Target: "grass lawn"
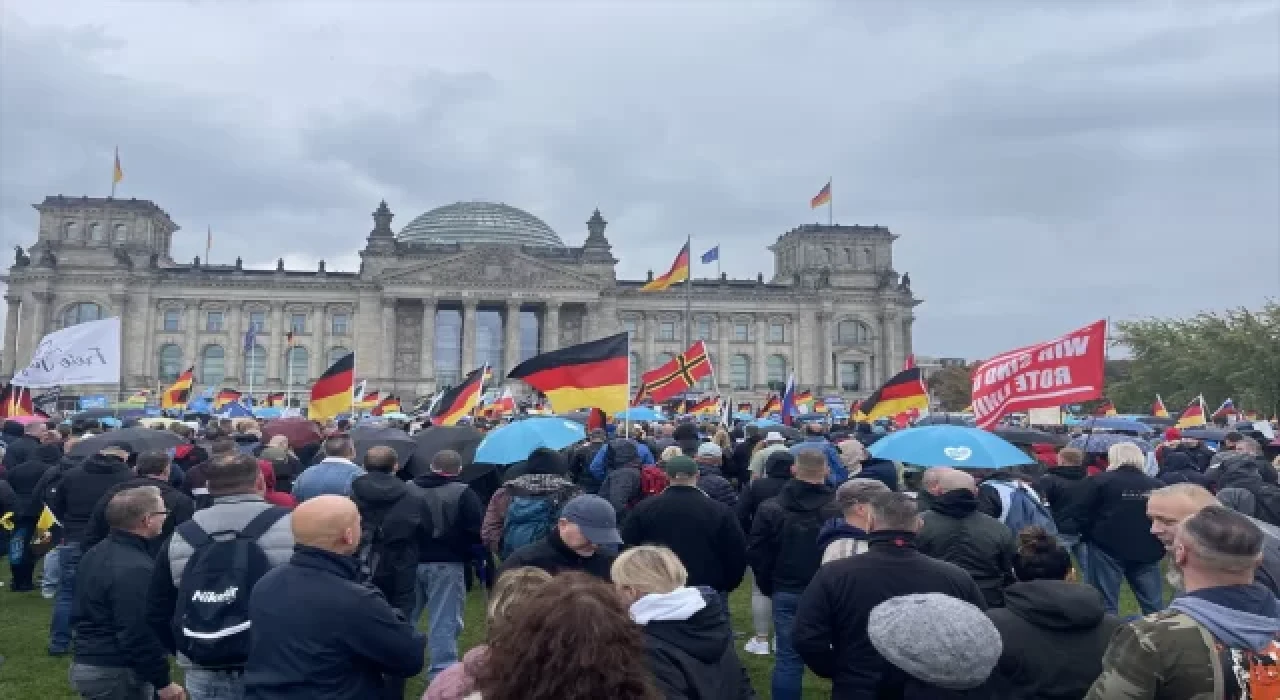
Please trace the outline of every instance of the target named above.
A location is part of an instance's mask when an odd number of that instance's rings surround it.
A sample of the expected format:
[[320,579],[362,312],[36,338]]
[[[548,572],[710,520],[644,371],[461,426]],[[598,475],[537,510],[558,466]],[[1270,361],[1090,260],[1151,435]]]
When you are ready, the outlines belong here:
[[[71,657],[53,658],[47,655],[48,629],[52,601],[43,599],[38,593],[13,593],[8,590],[9,568],[0,564],[0,579],[6,583],[0,590],[0,656],[5,657],[0,669],[0,700],[73,700],[77,698],[66,679]],[[484,637],[483,599],[477,590],[468,597],[465,618],[465,628],[460,640],[460,649],[468,649],[482,642]],[[768,699],[772,657],[751,656],[740,651],[744,639],[736,643],[759,697]],[[735,630],[750,632],[750,586],[747,582],[731,596],[731,607]],[[804,698],[811,700],[829,697],[829,683],[807,672]],[[1138,607],[1127,585],[1122,590],[1121,610],[1124,615],[1136,615]],[[422,679],[410,681],[406,698],[420,699],[423,690]]]

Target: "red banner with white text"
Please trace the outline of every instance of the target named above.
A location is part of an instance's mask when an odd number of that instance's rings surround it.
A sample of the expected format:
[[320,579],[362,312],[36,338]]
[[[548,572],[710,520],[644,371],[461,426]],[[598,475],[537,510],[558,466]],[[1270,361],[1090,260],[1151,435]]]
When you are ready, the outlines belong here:
[[977,427],[989,430],[994,428],[1001,417],[1011,412],[1037,408],[1047,408],[1099,398],[1103,395],[1104,376],[1106,322],[1101,320],[1050,341],[1006,352],[983,363],[974,371],[972,381],[972,404]]

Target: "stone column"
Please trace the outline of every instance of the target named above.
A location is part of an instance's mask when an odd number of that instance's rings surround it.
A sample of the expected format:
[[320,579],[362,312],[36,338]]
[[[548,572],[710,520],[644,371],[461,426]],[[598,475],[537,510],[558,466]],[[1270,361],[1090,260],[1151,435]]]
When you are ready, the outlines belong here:
[[197,333],[198,319],[198,303],[187,299],[184,303],[184,356],[189,359],[189,366],[196,366],[196,381],[204,384],[203,369],[199,350]]
[[270,325],[270,341],[268,353],[266,370],[267,376],[267,382],[276,381],[283,383],[287,383],[287,377],[282,369],[285,365],[283,352],[284,337],[287,330],[284,319],[283,305],[279,303],[272,303],[270,311],[271,316]]
[[901,328],[902,336],[902,344],[904,356],[904,365],[906,356],[913,354],[913,324],[915,317],[909,312],[907,316],[903,319]]
[[359,293],[358,302],[353,311],[351,344],[355,357],[357,381],[376,377],[380,355],[379,350],[383,341],[381,329],[381,296],[377,290],[366,290]]
[[[242,369],[245,365],[246,357],[243,316],[242,304],[232,303],[228,306],[226,323],[230,334],[230,342],[227,348],[225,371],[227,377],[232,378],[247,389],[246,376]],[[255,392],[259,388],[255,386]]]
[[766,318],[764,314],[757,314],[754,319],[754,358],[751,364],[753,375],[751,385],[756,386],[764,386],[768,380],[767,375],[767,352],[765,342],[767,331]]
[[896,311],[887,311],[884,326],[884,331],[886,339],[886,348],[885,352],[886,370],[885,379],[886,381],[901,369],[906,359],[898,353],[898,340],[897,335],[898,317]]
[[0,365],[0,373],[7,377],[14,373],[17,361],[17,338],[19,315],[21,308],[21,297],[10,294],[5,296],[7,304],[7,310],[5,330],[2,361]]
[[46,291],[38,291],[32,293],[35,303],[35,311],[31,339],[33,352],[37,343],[49,332],[54,294]]
[[712,364],[716,374],[717,389],[723,392],[728,391],[730,384],[729,371],[731,354],[730,345],[730,338],[732,331],[731,321],[729,315],[723,313],[718,315],[717,322],[717,355],[716,362]]
[[543,353],[554,350],[559,349],[560,333],[560,322],[559,318],[560,304],[557,300],[546,300],[542,321],[541,336],[541,346],[538,351]]
[[311,321],[311,335],[312,336],[309,378],[318,378],[328,367],[327,348],[327,311],[325,303],[318,303],[312,308]]
[[503,323],[504,339],[504,345],[502,377],[519,363],[520,325],[520,300],[510,299],[506,303],[506,309]]
[[155,342],[156,330],[155,326],[156,306],[154,299],[146,291],[137,296],[134,305],[142,315],[140,326],[143,334],[142,339],[143,346],[137,367],[137,373],[143,376],[147,385],[155,384],[158,379],[158,371]]
[[120,377],[122,386],[130,384],[129,369],[136,361],[135,355],[138,350],[136,331],[132,326],[128,309],[128,296],[121,292],[114,292],[109,295],[113,313],[120,318],[122,341],[120,351]]
[[420,359],[420,376],[423,381],[430,381],[434,379],[434,371],[435,329],[437,309],[437,301],[433,298],[423,298],[424,306],[422,324]]
[[475,368],[477,317],[477,301],[469,299],[463,301],[462,348],[462,356],[460,366],[460,377],[464,377]]
[[793,358],[793,368],[796,378],[797,384],[807,385],[812,383],[811,368],[811,357],[814,341],[812,330],[812,312],[803,309],[797,314],[796,335],[796,352]]
[[395,297],[384,297],[382,301],[382,349],[379,376],[389,381],[394,379],[395,369],[394,362],[396,345],[395,309],[396,301]]
[[815,370],[818,376],[813,383],[814,390],[827,386],[832,382],[830,334],[830,314],[823,312],[815,313],[814,348],[817,355],[815,363]]
[[611,295],[601,296],[599,304],[599,316],[595,325],[596,337],[616,334],[622,332],[617,306],[617,298]]

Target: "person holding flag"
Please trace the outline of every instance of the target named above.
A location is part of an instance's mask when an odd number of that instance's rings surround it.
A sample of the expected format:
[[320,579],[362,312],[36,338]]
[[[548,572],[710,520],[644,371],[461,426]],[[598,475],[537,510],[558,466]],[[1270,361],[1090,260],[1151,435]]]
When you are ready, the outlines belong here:
[[[821,452],[828,465],[828,484],[839,485],[848,479],[848,473],[840,457],[839,450],[826,438],[824,426],[820,423],[812,422],[805,425],[805,436],[802,442],[797,443],[791,447],[791,451],[798,461],[802,452],[813,451]],[[782,418],[785,424],[790,425],[797,412],[795,401],[795,375],[790,374],[781,403]]]

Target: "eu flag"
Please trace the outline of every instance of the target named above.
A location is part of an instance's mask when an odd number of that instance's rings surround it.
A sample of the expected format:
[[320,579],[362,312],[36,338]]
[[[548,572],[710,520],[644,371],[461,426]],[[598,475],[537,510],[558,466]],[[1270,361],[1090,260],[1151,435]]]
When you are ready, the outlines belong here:
[[704,264],[708,264],[719,260],[719,247],[718,245],[702,254],[701,261]]

